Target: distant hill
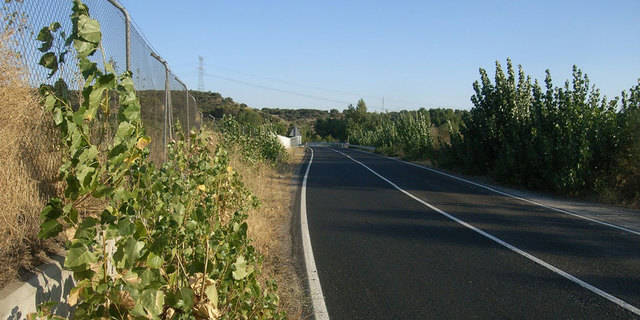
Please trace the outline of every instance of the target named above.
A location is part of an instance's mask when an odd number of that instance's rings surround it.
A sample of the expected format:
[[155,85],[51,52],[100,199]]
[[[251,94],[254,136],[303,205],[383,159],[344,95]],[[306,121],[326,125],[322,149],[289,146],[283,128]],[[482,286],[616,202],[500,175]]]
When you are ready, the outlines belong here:
[[277,116],[282,119],[291,122],[301,122],[314,121],[318,119],[323,119],[327,118],[331,114],[327,111],[314,109],[291,109],[269,108],[262,108],[261,111],[268,114]]

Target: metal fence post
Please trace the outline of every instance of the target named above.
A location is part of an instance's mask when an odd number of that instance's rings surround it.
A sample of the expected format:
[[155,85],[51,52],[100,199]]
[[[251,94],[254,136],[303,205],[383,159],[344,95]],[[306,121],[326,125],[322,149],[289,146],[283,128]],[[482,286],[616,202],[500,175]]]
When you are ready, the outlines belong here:
[[185,130],[187,138],[188,140],[189,138],[189,129],[190,131],[189,122],[189,97],[188,88],[186,85],[186,84],[176,77],[175,76],[176,81],[183,85],[184,89],[185,87],[186,108],[186,123],[182,125],[186,125]]
[[163,157],[165,162],[167,158],[166,156],[167,148],[167,132],[169,135],[169,139],[172,140],[173,139],[171,125],[172,127],[170,114],[172,113],[170,92],[169,79],[169,70],[168,65],[166,61],[155,53],[151,52],[151,56],[158,60],[165,68],[165,100],[164,117],[163,140],[163,147],[164,153]]
[[131,71],[131,63],[130,44],[131,40],[130,39],[130,27],[131,21],[130,16],[126,9],[116,0],[108,0],[108,2],[121,11],[125,17],[125,37],[126,65],[126,71]]

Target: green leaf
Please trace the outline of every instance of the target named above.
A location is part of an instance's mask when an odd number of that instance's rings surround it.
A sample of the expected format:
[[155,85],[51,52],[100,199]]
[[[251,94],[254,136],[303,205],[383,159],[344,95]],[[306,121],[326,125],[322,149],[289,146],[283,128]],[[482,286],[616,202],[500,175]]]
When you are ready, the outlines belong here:
[[58,71],[58,60],[55,54],[51,52],[48,52],[42,56],[39,62],[39,64],[46,68],[51,70],[51,71],[48,76],[49,78]]
[[99,153],[97,147],[92,145],[88,148],[84,150],[81,154],[78,159],[81,163],[86,163],[87,165],[91,165],[95,162],[97,157]]
[[194,293],[192,289],[187,287],[183,287],[185,288],[180,288],[178,295],[179,299],[178,300],[174,305],[176,308],[180,308],[184,311],[188,311],[193,307],[194,301]]
[[86,77],[89,84],[91,79],[87,79],[92,75],[96,76],[95,75],[98,71],[97,64],[85,58],[86,59],[80,59],[78,66],[79,69],[82,73],[85,79]]
[[53,110],[53,116],[54,124],[58,126],[63,122],[63,118],[62,109],[60,108],[56,108],[54,109]]
[[118,222],[118,230],[120,235],[123,236],[129,236],[133,234],[135,230],[135,225],[126,218]]
[[72,268],[79,267],[83,265],[88,265],[97,261],[97,259],[95,255],[87,249],[87,247],[83,245],[73,247],[68,250],[67,253],[64,264],[65,268]]
[[146,288],[149,287],[156,288],[160,288],[162,285],[162,277],[160,274],[159,270],[151,269],[148,268],[144,270],[144,271],[141,275],[141,282],[142,286]]
[[76,231],[74,238],[78,239],[91,240],[95,238],[96,234],[95,226],[97,225],[99,221],[92,217],[87,217],[82,220]]
[[44,105],[45,111],[50,112],[52,112],[54,107],[57,100],[54,95],[50,94],[48,94],[45,99]]
[[41,212],[40,216],[42,220],[56,219],[62,215],[63,211],[62,201],[58,198],[52,198],[43,209]]
[[76,172],[78,180],[83,188],[87,188],[90,185],[95,173],[95,168],[84,164],[79,164],[77,168],[77,172]]
[[98,185],[95,190],[92,194],[93,197],[97,198],[101,198],[109,194],[113,191],[113,188],[110,186],[100,184],[102,185]]
[[105,88],[101,87],[93,87],[89,95],[89,104],[87,109],[83,116],[84,120],[92,121],[94,120],[98,109],[100,105],[104,98]]
[[136,241],[136,240],[132,238],[128,238],[125,245],[124,253],[126,257],[127,261],[129,265],[132,265],[139,259],[141,255],[141,251],[144,247],[145,243],[141,241]]
[[100,42],[101,38],[100,26],[97,20],[93,19],[86,15],[81,15],[78,20],[78,36],[84,40],[92,43],[96,45]]
[[73,200],[76,200],[79,194],[80,187],[80,183],[75,176],[68,175],[66,180],[67,186],[67,187],[64,192],[65,196]]
[[77,52],[78,58],[85,58],[91,55],[96,51],[97,47],[97,45],[93,43],[77,39],[73,41],[74,45],[74,49],[75,48]]
[[244,256],[239,256],[233,265],[234,270],[235,269],[232,273],[232,275],[235,280],[239,280],[243,279],[249,275],[253,272],[253,268],[252,266],[248,266],[245,260]]
[[42,42],[42,43],[41,47],[37,49],[44,53],[51,49],[53,42],[53,36],[49,28],[50,27],[43,27],[39,32],[37,38],[36,37],[37,40]]
[[40,225],[40,231],[37,236],[41,239],[45,239],[53,237],[60,233],[63,229],[61,224],[60,224],[57,220],[54,219],[46,221]]
[[151,251],[147,257],[146,262],[146,263],[148,267],[152,268],[157,269],[161,267],[163,263],[163,261],[162,257],[156,255],[156,254],[152,252]]
[[157,317],[162,312],[164,304],[164,300],[165,296],[163,292],[159,290],[153,289],[148,289],[143,291],[138,302],[147,312],[149,316],[153,317]]

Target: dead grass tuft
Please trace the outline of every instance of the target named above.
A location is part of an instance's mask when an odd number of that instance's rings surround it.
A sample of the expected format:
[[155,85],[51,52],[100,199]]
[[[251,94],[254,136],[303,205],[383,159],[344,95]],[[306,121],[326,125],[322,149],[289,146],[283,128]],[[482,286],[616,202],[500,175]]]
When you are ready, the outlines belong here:
[[48,245],[37,238],[39,227],[39,212],[49,198],[57,194],[61,186],[56,182],[57,170],[61,163],[61,153],[57,147],[57,131],[54,127],[50,118],[41,108],[37,92],[28,85],[27,73],[17,53],[11,50],[14,31],[4,29],[0,35],[0,132],[3,142],[0,146],[0,203],[2,207],[0,214],[0,287],[4,286],[10,281],[17,278],[20,269],[28,269],[38,262],[34,257]]

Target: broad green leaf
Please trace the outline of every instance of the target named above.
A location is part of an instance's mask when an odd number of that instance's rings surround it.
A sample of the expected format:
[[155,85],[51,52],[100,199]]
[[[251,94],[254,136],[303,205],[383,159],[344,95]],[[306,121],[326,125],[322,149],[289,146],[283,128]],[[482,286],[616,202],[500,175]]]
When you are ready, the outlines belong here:
[[44,54],[41,58],[39,62],[39,64],[48,69],[52,70],[52,71],[51,75],[57,71],[58,67],[58,62],[57,58],[55,54],[51,52]]
[[88,121],[93,121],[99,108],[101,103],[104,98],[105,89],[101,87],[93,87],[89,95],[89,105],[83,116],[84,119]]
[[129,265],[133,265],[140,257],[141,253],[141,251],[144,247],[144,242],[140,241],[136,241],[136,240],[132,238],[128,238],[126,242],[125,247],[124,253],[126,257],[127,261]]
[[95,238],[96,234],[96,230],[95,226],[97,225],[99,221],[92,217],[85,217],[82,221],[78,227],[75,234],[75,239],[80,239],[91,240]]
[[165,279],[161,274],[161,270],[157,269],[145,268],[141,275],[141,280],[140,284],[142,288],[151,288],[158,289],[162,287],[162,286],[166,284]]
[[78,20],[78,36],[87,41],[92,43],[96,45],[101,41],[101,35],[100,26],[97,20],[91,18],[85,15],[81,15]]
[[[98,71],[97,64],[93,62],[88,59],[80,59],[78,66],[83,75],[83,77],[87,78],[91,75],[96,73]],[[91,79],[86,79],[89,80]]]
[[53,237],[57,235],[61,232],[63,228],[61,224],[56,220],[55,219],[51,219],[41,224],[40,228],[40,232],[38,233],[38,237],[41,239],[45,239]]
[[51,48],[53,44],[53,36],[49,27],[43,27],[39,32],[37,38],[36,37],[37,40],[42,42],[41,48],[37,48],[42,52],[46,52],[51,49]]
[[77,170],[77,177],[82,187],[86,188],[90,185],[93,178],[95,172],[95,168],[84,164],[79,164]]
[[121,122],[118,127],[116,134],[116,138],[114,140],[114,144],[118,144],[123,141],[128,139],[132,134],[135,129],[135,127],[129,123],[127,122]]
[[153,317],[157,317],[162,312],[164,304],[164,299],[165,297],[163,292],[159,290],[153,289],[148,289],[143,291],[138,302],[147,312],[149,316]]
[[101,198],[109,194],[113,191],[113,188],[111,186],[105,185],[98,185],[95,190],[92,194],[93,197],[97,198]]
[[130,104],[126,107],[123,110],[122,114],[125,118],[125,120],[134,122],[135,121],[139,121],[140,119],[140,109],[139,105],[136,101],[135,103]]
[[79,190],[80,190],[80,184],[76,177],[69,175],[66,180],[67,186],[67,187],[64,192],[65,196],[73,200],[77,199]]
[[74,48],[76,49],[78,57],[81,58],[85,58],[91,55],[95,52],[97,48],[96,44],[90,42],[77,39],[75,40],[74,41]]
[[42,220],[44,220],[55,219],[61,216],[63,212],[63,208],[61,200],[58,198],[52,198],[42,210],[40,215]]
[[152,252],[151,251],[147,257],[146,262],[146,263],[148,267],[152,268],[157,269],[161,267],[163,263],[163,261],[162,257],[159,256]]
[[183,288],[180,288],[179,294],[180,298],[180,299],[176,305],[177,308],[180,308],[185,311],[189,311],[192,307],[194,303],[194,293],[192,289],[187,287]]
[[125,218],[126,219],[121,220],[118,222],[118,226],[119,234],[122,236],[129,236],[133,234],[135,230],[135,225]]
[[234,271],[232,273],[233,278],[236,280],[240,280],[245,278],[253,272],[253,268],[252,266],[248,266],[245,260],[244,256],[239,256],[233,264]]
[[73,268],[78,267],[84,265],[88,265],[97,261],[97,257],[84,246],[77,246],[69,249],[66,256],[64,264],[65,268]]
[[82,163],[87,163],[85,164],[90,165],[95,162],[99,152],[96,146],[91,146],[83,151],[80,156],[78,160]]
[[55,104],[57,100],[54,95],[50,94],[48,94],[45,99],[44,108],[45,106],[45,111],[50,112],[52,112],[54,109]]

